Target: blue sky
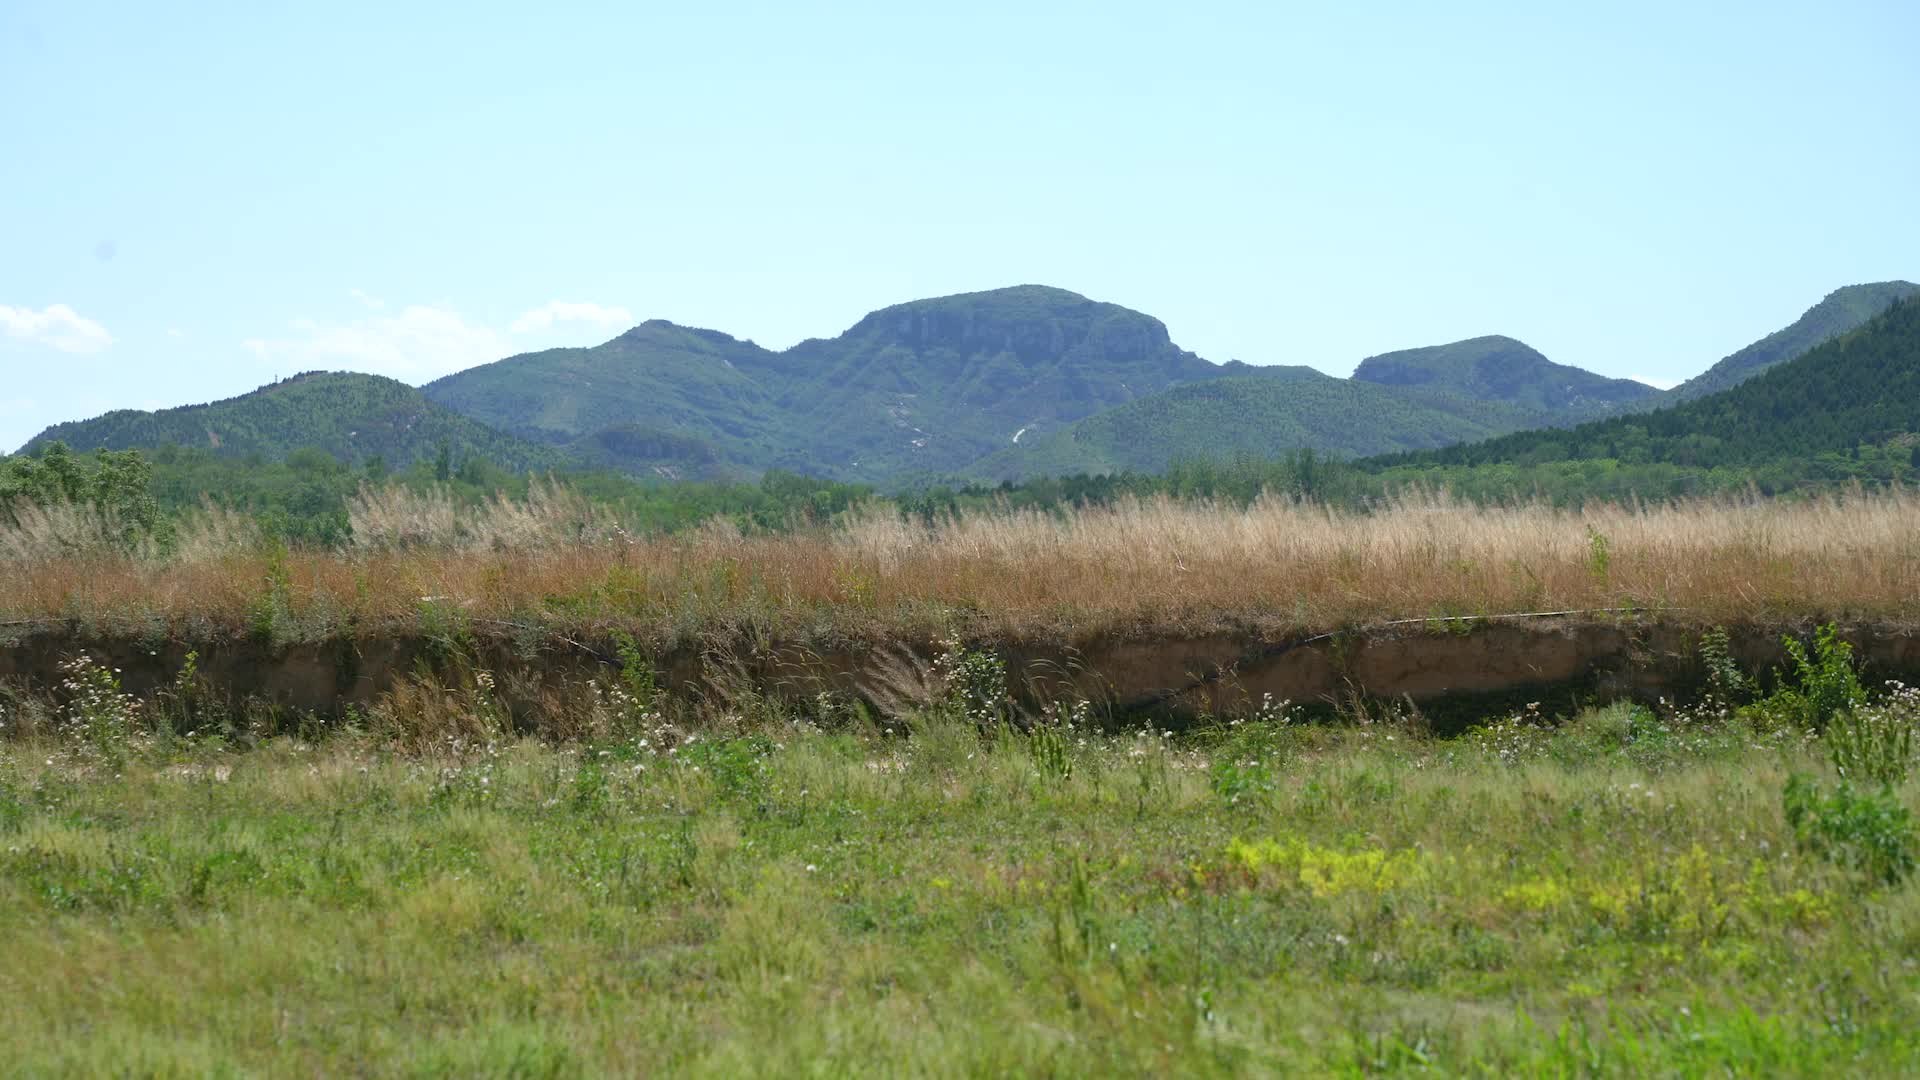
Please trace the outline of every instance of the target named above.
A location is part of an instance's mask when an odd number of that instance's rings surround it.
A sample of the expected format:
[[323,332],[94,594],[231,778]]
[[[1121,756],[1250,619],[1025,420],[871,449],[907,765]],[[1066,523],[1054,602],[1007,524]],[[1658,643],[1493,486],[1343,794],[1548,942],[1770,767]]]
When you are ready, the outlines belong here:
[[1920,7],[1909,3],[1368,4],[1134,3],[431,5],[114,4],[0,0],[0,449],[58,420],[227,397],[299,369],[357,369],[418,381],[534,347],[597,342],[648,316],[713,327],[772,346],[839,332],[870,309],[913,298],[1030,282],[1058,285],[1162,317],[1178,342],[1217,362],[1305,363],[1342,375],[1366,354],[1490,333],[1516,335],[1558,360],[1614,375],[1676,381],[1786,322],[1840,284],[1920,276],[1920,138],[1915,137]]

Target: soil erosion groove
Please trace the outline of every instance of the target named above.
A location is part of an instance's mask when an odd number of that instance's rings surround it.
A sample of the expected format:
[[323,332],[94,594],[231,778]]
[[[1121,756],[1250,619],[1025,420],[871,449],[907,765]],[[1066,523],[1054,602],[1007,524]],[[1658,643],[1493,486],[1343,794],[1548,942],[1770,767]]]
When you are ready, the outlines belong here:
[[[1107,717],[1177,720],[1242,711],[1266,697],[1306,704],[1389,698],[1440,713],[1503,696],[1653,699],[1686,695],[1705,679],[1697,648],[1704,626],[1683,616],[1546,612],[1517,617],[1401,620],[1365,627],[1294,636],[1249,629],[1195,634],[967,642],[968,647],[990,649],[1004,659],[1015,698],[1025,706],[1078,697],[1098,703]],[[0,650],[0,681],[31,690],[52,691],[61,682],[60,664],[82,654],[117,669],[124,689],[139,696],[167,686],[193,652],[202,679],[227,698],[331,716],[372,706],[407,679],[465,668],[494,672],[516,719],[535,729],[530,702],[541,694],[611,675],[617,647],[590,635],[529,637],[525,628],[480,625],[451,658],[445,641],[419,632],[353,636],[279,645],[250,637],[160,638],[49,626],[14,631]],[[857,697],[889,713],[925,693],[942,641],[898,638],[826,644],[745,636],[642,649],[662,691],[706,698],[745,690],[795,701],[828,692]],[[1871,679],[1920,682],[1920,640],[1908,626],[1855,624],[1842,627]],[[1782,636],[1808,634],[1812,619],[1727,626],[1732,654],[1748,671],[1764,671],[1785,662]]]

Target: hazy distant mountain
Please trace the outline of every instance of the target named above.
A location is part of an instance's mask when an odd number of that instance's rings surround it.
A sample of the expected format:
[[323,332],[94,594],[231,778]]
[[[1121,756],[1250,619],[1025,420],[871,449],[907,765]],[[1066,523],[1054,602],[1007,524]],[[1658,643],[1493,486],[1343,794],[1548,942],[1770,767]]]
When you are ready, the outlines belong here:
[[[1224,370],[1172,345],[1163,323],[1142,314],[1059,289],[1025,286],[907,303],[874,312],[834,339],[812,339],[778,354],[715,332],[651,322],[599,347],[527,354],[450,376],[424,387],[428,397],[485,423],[554,444],[628,442],[599,434],[617,426],[629,431],[644,464],[724,464],[755,468],[777,467],[850,479],[885,482],[905,474],[956,470],[1008,443],[1020,430],[1055,426],[1170,387],[1217,376]],[[604,446],[600,461],[618,461],[622,451]]]
[[1902,280],[1846,286],[1831,293],[1793,323],[1721,360],[1703,373],[1672,389],[1668,400],[1685,401],[1727,389],[1779,363],[1790,360],[1839,335],[1858,328],[1900,300],[1920,294],[1920,286]]
[[1671,394],[1553,362],[1519,341],[1494,335],[1369,357],[1344,381],[1308,369],[1211,363],[1175,345],[1159,319],[1063,290],[1032,285],[916,301],[875,311],[835,338],[809,340],[778,353],[716,331],[651,320],[599,346],[522,354],[445,377],[418,390],[375,376],[309,373],[225,402],[152,413],[124,411],[47,430],[30,446],[61,438],[82,449],[187,445],[273,457],[313,445],[353,462],[378,454],[397,467],[431,455],[445,442],[457,457],[484,456],[507,468],[599,467],[674,478],[750,478],[772,468],[895,487],[916,477],[1020,477],[1064,472],[1160,469],[1174,458],[1274,453],[1303,448],[1357,456],[1432,448],[1534,428],[1565,427],[1599,415],[1639,413],[1741,380],[1848,332],[1920,286],[1890,282],[1839,289],[1792,325],[1728,358]]
[[552,468],[565,462],[564,454],[501,433],[429,401],[420,390],[389,378],[364,374],[315,372],[297,375],[229,400],[157,411],[118,410],[90,420],[57,424],[32,439],[26,450],[59,440],[78,450],[152,448],[169,445],[205,448],[223,456],[281,458],[295,449],[318,447],[347,462],[360,462],[377,455],[396,468],[435,456],[443,443],[456,461],[479,456],[510,469]]
[[642,471],[659,468],[690,476],[706,476],[733,471],[758,472],[786,450],[792,420],[748,369],[775,354],[715,331],[681,327],[654,319],[596,347],[557,349],[520,355],[460,372],[425,385],[421,391],[434,402],[505,432],[574,452],[596,466]]
[[1503,336],[1484,336],[1452,343],[1375,355],[1362,361],[1352,375],[1354,380],[1389,386],[1418,387],[1445,392],[1473,400],[1505,403],[1535,413],[1590,418],[1658,399],[1661,391],[1633,380],[1609,378],[1576,367],[1555,363],[1522,342]]

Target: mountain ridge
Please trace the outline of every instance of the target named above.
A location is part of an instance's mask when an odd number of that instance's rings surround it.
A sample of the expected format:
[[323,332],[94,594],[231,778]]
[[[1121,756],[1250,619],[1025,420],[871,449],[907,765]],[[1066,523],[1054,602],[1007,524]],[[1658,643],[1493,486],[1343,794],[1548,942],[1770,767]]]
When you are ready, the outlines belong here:
[[1380,354],[1361,360],[1351,378],[1383,385],[1422,386],[1477,400],[1503,402],[1537,412],[1586,416],[1604,413],[1659,397],[1658,389],[1627,379],[1617,379],[1552,361],[1525,343],[1503,335],[1486,335],[1453,342]]
[[1670,391],[1668,401],[1685,401],[1726,389],[1777,364],[1789,360],[1834,337],[1856,329],[1897,301],[1920,295],[1920,285],[1902,280],[1847,285],[1831,292],[1792,323],[1727,356]]
[[1561,430],[1524,431],[1481,442],[1379,457],[1367,463],[1380,468],[1404,465],[1486,465],[1605,460],[1660,463],[1702,468],[1751,468],[1828,453],[1857,453],[1861,447],[1920,441],[1920,294],[1898,300],[1859,327],[1831,338],[1788,361],[1780,362],[1728,389],[1651,412],[1612,417]]
[[[375,376],[311,372],[224,402],[149,413],[127,410],[49,428],[27,445],[63,438],[79,448],[210,444],[229,452],[277,454],[312,444],[351,461],[377,454],[405,464],[445,441],[462,454],[492,455],[509,467],[596,467],[680,479],[744,479],[775,469],[887,486],[922,478],[1030,476],[1061,469],[1152,470],[1177,457],[1315,449],[1356,456],[1418,449],[1667,408],[1683,397],[1552,361],[1518,339],[1494,334],[1368,356],[1346,380],[1305,368],[1211,362],[1176,345],[1165,323],[1151,315],[1046,285],[1022,286],[906,301],[871,311],[839,334],[773,350],[717,330],[651,318],[598,345],[516,354],[412,388]],[[1920,287],[1886,281],[1837,289],[1793,323],[1702,372],[1737,383],[1842,333]]]
[[510,470],[552,468],[564,464],[564,457],[504,434],[429,401],[416,387],[378,375],[310,370],[230,398],[160,410],[114,410],[90,419],[53,425],[25,444],[25,453],[59,440],[78,450],[149,449],[167,445],[200,446],[224,457],[282,457],[295,450],[316,447],[352,464],[379,457],[396,468],[437,455],[443,445],[454,458],[483,457]]

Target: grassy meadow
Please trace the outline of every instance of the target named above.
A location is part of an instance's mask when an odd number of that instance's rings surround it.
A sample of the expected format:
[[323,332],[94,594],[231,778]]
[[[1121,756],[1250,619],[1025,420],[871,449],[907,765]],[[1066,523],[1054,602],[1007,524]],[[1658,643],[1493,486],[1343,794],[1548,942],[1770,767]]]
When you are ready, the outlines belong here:
[[[1443,741],[1402,711],[1306,725],[1282,702],[1192,731],[1103,734],[1072,706],[1021,729],[992,719],[993,700],[962,689],[898,726],[849,706],[803,718],[767,708],[688,729],[628,698],[628,725],[599,739],[564,743],[368,724],[249,743],[213,731],[179,735],[83,662],[57,702],[11,698],[11,723],[39,708],[39,732],[0,743],[0,1058],[25,1075],[963,1075],[1260,1074],[1901,1075],[1920,1054],[1920,887],[1915,887],[1910,736],[1920,697],[1900,690],[1869,704],[1830,670],[1803,679],[1799,698],[1677,709],[1611,705],[1554,718],[1532,708]],[[1817,735],[1789,718],[1836,684],[1859,703]],[[991,684],[991,663],[961,656],[954,687]]]

